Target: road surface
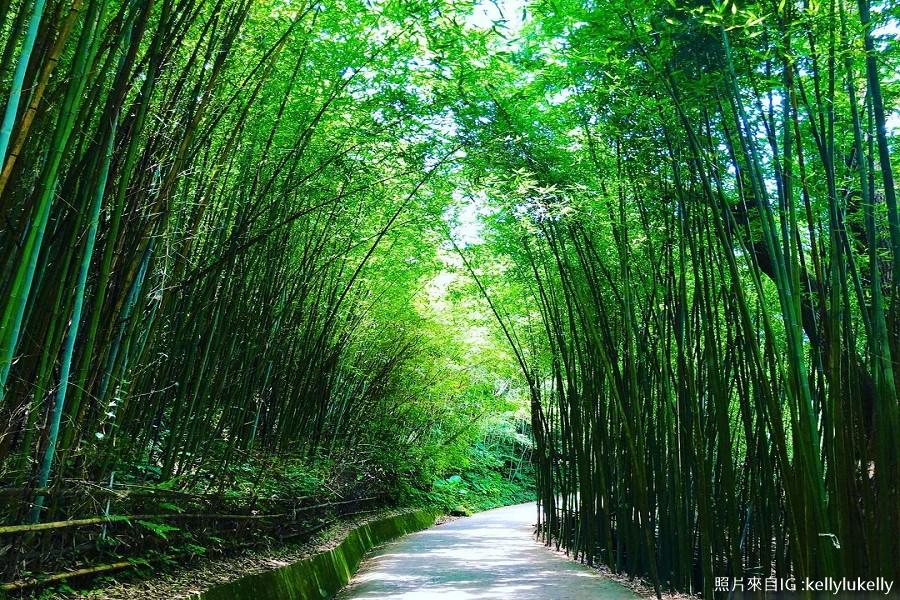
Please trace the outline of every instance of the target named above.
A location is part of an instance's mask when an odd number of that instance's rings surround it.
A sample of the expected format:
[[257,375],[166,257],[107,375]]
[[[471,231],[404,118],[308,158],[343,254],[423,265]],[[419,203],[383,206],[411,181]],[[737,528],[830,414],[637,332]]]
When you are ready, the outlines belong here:
[[634,600],[638,597],[623,586],[604,577],[592,569],[554,552],[535,541],[532,534],[536,515],[536,505],[529,503],[488,511],[409,535],[380,547],[364,560],[359,571],[347,587],[337,596],[335,600],[541,600],[577,600],[590,599],[613,600]]

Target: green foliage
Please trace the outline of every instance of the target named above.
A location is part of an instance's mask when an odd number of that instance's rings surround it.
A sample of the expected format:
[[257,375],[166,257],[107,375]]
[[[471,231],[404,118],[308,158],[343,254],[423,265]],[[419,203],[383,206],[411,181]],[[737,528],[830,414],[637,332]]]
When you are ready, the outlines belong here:
[[[898,522],[900,412],[896,384],[900,346],[900,217],[896,197],[898,65],[896,6],[884,1],[455,1],[107,0],[72,2],[0,1],[0,97],[5,99],[0,153],[0,484],[25,489],[111,481],[227,500],[378,495],[465,512],[529,498],[533,477],[544,512],[541,533],[585,557],[671,587],[710,595],[714,575],[891,576],[895,570]],[[24,496],[3,522],[81,517],[87,503],[52,502]],[[68,556],[68,547],[16,548],[5,576],[39,569],[45,555]],[[192,501],[166,498],[156,509],[179,513]],[[175,531],[149,521],[138,523],[166,542]],[[96,547],[113,553],[119,541],[113,535]]]
[[168,538],[168,534],[173,532],[180,531],[180,528],[173,525],[144,520],[138,520],[135,522],[161,538],[167,540]]
[[516,476],[513,480],[508,479],[505,474],[481,465],[473,465],[474,469],[465,471],[460,475],[454,475],[447,479],[435,481],[432,490],[425,495],[429,503],[449,513],[461,510],[466,514],[497,507],[521,503],[535,500],[532,480],[524,474]]
[[195,556],[201,556],[205,554],[208,548],[197,544],[189,543],[184,545],[179,549],[181,549]]
[[492,417],[477,429],[477,435],[460,453],[453,456],[454,463],[440,471],[435,471],[431,481],[422,479],[404,481],[397,495],[410,505],[432,506],[450,514],[470,514],[477,511],[534,500],[534,481],[531,461],[532,443],[524,422],[513,413]]
[[[882,93],[896,82],[897,48],[883,42],[897,29],[896,16],[884,2],[561,2],[527,4],[532,14],[512,51],[463,56],[455,65],[461,135],[471,141],[459,178],[468,185],[465,199],[485,214],[482,245],[463,248],[479,290],[499,308],[494,312],[530,386],[542,536],[614,569],[647,575],[658,585],[712,596],[715,574],[786,573],[822,577],[842,573],[895,573],[896,542],[866,534],[897,522],[898,478],[895,437],[900,421],[896,390],[897,364],[884,360],[900,351],[895,327],[900,287],[891,272],[900,272],[900,217],[895,205],[896,132],[877,124],[898,110],[897,90]],[[868,548],[869,555],[834,548],[824,530]],[[887,470],[879,476],[860,468],[870,460]]]

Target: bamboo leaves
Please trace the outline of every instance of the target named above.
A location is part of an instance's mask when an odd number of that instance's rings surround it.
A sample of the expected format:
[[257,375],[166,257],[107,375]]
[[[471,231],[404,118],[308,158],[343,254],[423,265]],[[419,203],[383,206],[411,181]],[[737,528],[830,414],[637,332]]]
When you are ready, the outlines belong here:
[[[545,333],[535,348],[543,431],[537,440],[543,537],[582,558],[651,577],[661,585],[713,595],[716,575],[776,574],[890,576],[897,568],[884,558],[894,545],[872,532],[895,518],[881,502],[897,503],[895,444],[878,436],[894,429],[898,411],[894,367],[885,362],[896,351],[891,314],[894,304],[891,157],[877,148],[891,136],[879,130],[874,99],[881,81],[877,60],[895,54],[872,43],[869,7],[838,1],[824,5],[718,3],[713,9],[612,3],[586,10],[566,5],[548,7],[513,65],[530,69],[532,57],[554,52],[555,61],[526,84],[491,87],[489,98],[500,107],[485,126],[474,117],[465,133],[479,141],[482,159],[503,167],[485,186],[498,207],[519,225],[513,230],[498,228],[504,255],[517,262],[519,282],[532,290]],[[564,79],[574,91],[563,105],[534,109],[520,97],[541,97]],[[554,202],[576,208],[564,214],[529,208],[541,189],[556,189]],[[877,559],[875,565],[846,550],[847,539]],[[855,40],[850,15],[860,19],[861,37]]]
[[[433,189],[457,149],[425,134],[430,111],[416,113],[426,89],[403,83],[414,76],[403,68],[416,36],[414,10],[387,16],[358,2],[350,13],[308,2],[284,15],[272,5],[239,0],[151,0],[129,3],[87,0],[84,9],[23,38],[21,64],[34,62],[35,96],[25,97],[19,72],[11,93],[35,109],[4,124],[4,143],[15,141],[16,160],[5,162],[0,202],[3,207],[0,345],[3,388],[0,475],[19,484],[45,489],[66,477],[175,478],[186,486],[230,486],[230,478],[259,458],[285,453],[315,462],[333,456],[381,457],[391,442],[398,448],[414,428],[427,438],[444,420],[394,422],[404,385],[426,376],[406,367],[415,355],[419,326],[412,298],[433,265],[434,247],[409,235],[409,225],[434,210]],[[15,519],[65,518],[68,508],[26,493]],[[390,108],[390,122],[367,118],[377,104]],[[396,123],[421,118],[417,133],[408,135]],[[358,106],[362,80],[372,87],[365,105]],[[367,34],[346,37],[348,28]]]

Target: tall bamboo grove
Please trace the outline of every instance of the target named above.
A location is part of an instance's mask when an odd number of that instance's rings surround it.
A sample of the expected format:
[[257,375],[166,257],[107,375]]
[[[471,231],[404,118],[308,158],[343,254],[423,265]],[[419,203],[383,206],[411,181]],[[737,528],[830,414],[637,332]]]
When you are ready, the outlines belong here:
[[703,3],[566,2],[535,6],[534,22],[513,62],[487,67],[510,82],[468,91],[477,101],[461,112],[485,153],[469,163],[474,178],[489,178],[493,255],[531,296],[533,309],[514,318],[497,311],[531,386],[543,539],[581,560],[652,580],[658,591],[677,588],[713,596],[717,577],[742,578],[898,578],[900,516],[897,379],[900,374],[900,241],[895,178],[897,151],[886,117],[897,114],[896,51],[872,20],[889,16],[887,5],[835,0],[824,2]]
[[[392,430],[373,426],[370,419],[396,414],[395,375],[416,349],[416,341],[397,323],[389,327],[380,300],[409,301],[405,281],[415,281],[428,261],[413,264],[379,253],[385,238],[400,257],[420,252],[416,241],[391,236],[399,219],[417,210],[420,191],[442,163],[438,153],[424,166],[427,143],[408,142],[398,151],[400,133],[415,136],[417,123],[406,123],[417,102],[395,65],[418,47],[407,34],[418,19],[414,11],[382,14],[361,3],[253,2],[246,0],[14,0],[0,2],[0,91],[5,109],[0,138],[0,478],[8,485],[40,490],[69,478],[106,481],[115,470],[123,477],[225,488],[233,464],[243,464],[250,453],[317,457],[338,454]],[[66,518],[65,508],[27,491],[13,520]],[[391,435],[406,436],[400,425]]]

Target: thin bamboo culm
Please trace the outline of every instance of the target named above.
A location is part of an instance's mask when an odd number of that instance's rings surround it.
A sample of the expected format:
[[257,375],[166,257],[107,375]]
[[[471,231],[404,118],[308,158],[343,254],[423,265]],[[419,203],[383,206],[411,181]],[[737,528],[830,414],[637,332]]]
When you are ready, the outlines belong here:
[[[897,579],[900,521],[897,378],[899,345],[895,190],[880,90],[881,78],[869,23],[869,4],[837,0],[809,10],[784,2],[744,36],[741,7],[722,2],[720,14],[667,7],[597,8],[617,18],[602,25],[587,11],[579,17],[592,25],[571,36],[573,85],[583,116],[572,168],[546,147],[512,119],[500,120],[483,143],[520,179],[525,172],[534,180],[515,188],[520,240],[512,256],[521,285],[531,288],[543,336],[533,343],[527,377],[532,384],[542,539],[585,562],[648,578],[659,592],[671,588],[714,596],[717,578],[800,581],[804,578]],[[498,92],[493,98],[501,115],[516,111]],[[577,62],[596,49],[605,49],[608,58]],[[699,28],[686,34],[688,21]]]

